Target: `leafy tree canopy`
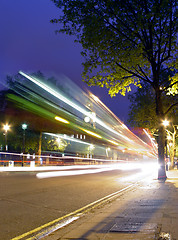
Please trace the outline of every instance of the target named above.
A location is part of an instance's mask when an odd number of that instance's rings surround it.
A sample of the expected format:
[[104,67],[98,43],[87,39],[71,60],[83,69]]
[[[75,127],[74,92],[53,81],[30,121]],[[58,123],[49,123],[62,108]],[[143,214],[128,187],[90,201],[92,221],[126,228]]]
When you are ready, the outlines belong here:
[[[139,87],[145,82],[152,86],[155,92],[155,96],[156,114],[160,122],[164,119],[166,115],[175,105],[169,105],[168,109],[164,112],[163,101],[162,99],[164,94],[173,94],[176,96],[178,86],[178,82],[176,70],[177,48],[177,0],[88,0],[77,0],[73,1],[69,0],[52,0],[56,6],[63,10],[63,15],[56,19],[51,20],[51,22],[63,24],[57,32],[63,32],[77,37],[76,41],[80,42],[84,49],[82,54],[85,58],[83,76],[86,83],[91,86],[94,85],[108,88],[110,96],[114,96],[118,93],[124,95],[131,90],[130,85],[134,84]],[[166,178],[164,158],[164,140],[165,130],[163,125],[159,124],[158,151],[158,160],[161,167],[158,171],[158,178]],[[168,77],[162,79],[161,68],[172,70],[174,74]]]
[[[57,19],[50,20],[54,23],[61,23],[64,25],[57,32],[64,32],[70,35],[72,34],[77,36],[76,40],[82,44],[84,50],[82,54],[85,58],[84,69],[84,79],[90,85],[104,86],[108,88],[110,96],[114,96],[118,93],[125,95],[126,92],[131,90],[129,85],[134,84],[140,87],[141,81],[148,82],[155,89],[159,90],[160,87],[165,90],[169,89],[165,81],[160,78],[160,70],[162,65],[175,69],[176,59],[176,43],[177,23],[176,0],[122,0],[118,1],[98,0],[88,0],[84,1],[78,0],[74,1],[66,0],[52,0],[56,6],[62,9],[64,14]],[[176,78],[172,77],[169,90],[175,92],[178,86]]]
[[[145,83],[144,85],[143,83],[142,89],[138,88],[137,91],[132,94],[129,94],[128,98],[129,98],[131,104],[130,107],[128,123],[131,127],[135,127],[148,128],[152,133],[152,134],[157,132],[158,128],[158,118],[156,114],[155,109],[156,105],[154,95],[154,91],[149,84]],[[164,94],[163,99],[163,103],[164,111],[166,111],[167,107],[168,107],[170,102],[174,104],[176,99],[171,95],[168,95]],[[169,111],[168,118],[169,119],[171,119],[173,124],[176,124],[178,117],[177,112],[175,108],[173,108]]]

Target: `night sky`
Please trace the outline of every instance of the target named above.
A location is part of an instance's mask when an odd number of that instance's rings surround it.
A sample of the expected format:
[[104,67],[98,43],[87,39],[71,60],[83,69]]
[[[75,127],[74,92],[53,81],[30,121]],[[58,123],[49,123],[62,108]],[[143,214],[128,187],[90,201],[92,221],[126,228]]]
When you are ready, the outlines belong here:
[[19,70],[30,73],[35,72],[40,70],[41,72],[50,76],[54,74],[64,74],[84,89],[88,89],[93,93],[100,98],[101,101],[125,123],[127,119],[129,102],[126,97],[119,95],[116,97],[112,98],[107,94],[107,90],[99,87],[88,87],[84,82],[83,84],[81,75],[82,71],[82,61],[84,60],[80,54],[82,49],[81,45],[74,43],[74,37],[63,34],[55,34],[55,30],[59,27],[49,22],[53,18],[57,18],[61,11],[49,0],[1,0],[0,3],[0,69],[0,88],[2,89],[7,74],[12,75],[17,74]]

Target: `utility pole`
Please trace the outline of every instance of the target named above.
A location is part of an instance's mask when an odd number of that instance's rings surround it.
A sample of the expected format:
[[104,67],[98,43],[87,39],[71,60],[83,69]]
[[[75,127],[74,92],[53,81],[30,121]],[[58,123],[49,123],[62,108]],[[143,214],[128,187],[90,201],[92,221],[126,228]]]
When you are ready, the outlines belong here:
[[40,164],[41,156],[41,151],[42,137],[42,132],[40,132],[39,141],[39,143],[38,156],[39,154],[38,159],[38,164]]

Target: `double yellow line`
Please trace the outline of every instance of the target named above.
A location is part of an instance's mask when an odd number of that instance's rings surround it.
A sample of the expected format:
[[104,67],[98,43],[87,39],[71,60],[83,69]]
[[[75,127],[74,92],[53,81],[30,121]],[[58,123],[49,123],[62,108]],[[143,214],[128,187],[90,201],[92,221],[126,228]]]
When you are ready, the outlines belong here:
[[[122,189],[104,197],[85,206],[73,212],[62,217],[56,219],[43,225],[32,230],[23,234],[12,239],[10,240],[23,240],[21,239],[32,240],[39,239],[48,235],[52,232],[64,226],[65,226],[73,221],[77,220],[79,218],[85,213],[108,201],[112,199],[122,193],[136,186],[138,184],[136,183],[137,184],[132,184]],[[65,220],[65,222],[61,222],[64,220]],[[32,236],[30,237],[30,235],[34,235]],[[26,238],[27,237],[28,237],[30,238]]]

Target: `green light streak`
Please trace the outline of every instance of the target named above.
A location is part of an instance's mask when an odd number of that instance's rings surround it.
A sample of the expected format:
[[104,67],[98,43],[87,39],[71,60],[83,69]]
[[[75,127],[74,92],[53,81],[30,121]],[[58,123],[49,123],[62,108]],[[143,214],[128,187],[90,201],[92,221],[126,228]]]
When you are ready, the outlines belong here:
[[[91,113],[82,108],[65,97],[53,89],[49,86],[45,84],[39,80],[35,78],[28,75],[21,71],[19,71],[19,73],[37,85],[51,94],[62,101],[66,103],[70,106],[74,108],[85,115],[91,118]],[[95,117],[95,122],[97,123],[106,129],[119,136],[120,137],[124,138],[127,141],[132,142],[134,141],[125,136],[119,133],[107,125],[102,121],[99,118]]]

